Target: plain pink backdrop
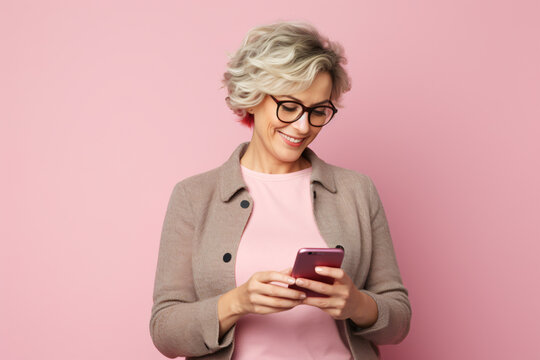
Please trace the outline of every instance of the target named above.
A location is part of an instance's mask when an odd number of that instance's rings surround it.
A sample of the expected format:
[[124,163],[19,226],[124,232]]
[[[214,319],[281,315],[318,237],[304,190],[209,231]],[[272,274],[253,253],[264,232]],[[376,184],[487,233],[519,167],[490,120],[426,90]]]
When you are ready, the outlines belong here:
[[2,172],[0,192],[0,359],[162,359],[150,340],[148,325],[161,227],[172,188],[181,178],[221,165],[240,142],[250,140],[251,131],[238,125],[224,101],[225,93],[220,84],[228,54],[236,50],[250,27],[279,20],[307,20],[346,48],[353,87],[338,115],[311,146],[327,162],[357,170],[373,177],[385,206],[404,283],[409,290],[413,313],[410,335],[399,345],[382,347],[385,359],[538,359],[539,320],[540,182],[540,104],[540,3],[536,1],[250,1],[185,2],[181,1],[2,1],[0,5],[0,156]]

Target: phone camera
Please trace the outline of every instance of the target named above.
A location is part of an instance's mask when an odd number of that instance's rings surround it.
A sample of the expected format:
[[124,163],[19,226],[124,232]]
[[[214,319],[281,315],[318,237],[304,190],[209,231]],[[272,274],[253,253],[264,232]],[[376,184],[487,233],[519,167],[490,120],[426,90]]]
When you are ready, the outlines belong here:
[[308,255],[312,255],[313,253],[312,252],[308,252]]

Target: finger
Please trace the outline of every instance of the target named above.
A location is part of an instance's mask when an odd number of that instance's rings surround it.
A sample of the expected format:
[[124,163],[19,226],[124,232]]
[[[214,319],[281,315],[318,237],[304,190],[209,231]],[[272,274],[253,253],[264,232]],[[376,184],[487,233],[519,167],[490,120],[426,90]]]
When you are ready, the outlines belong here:
[[331,317],[335,319],[346,319],[346,317],[342,317],[336,316],[336,310],[332,308],[320,308],[320,310],[326,313]]
[[331,295],[334,293],[334,289],[333,285],[330,285],[325,283],[307,279],[301,278],[297,278],[296,280],[296,284],[297,286],[311,290],[321,294],[327,295]]
[[261,315],[275,313],[286,311],[291,309],[289,308],[277,308],[261,305],[254,305],[252,313],[261,314]]
[[317,266],[316,265],[315,270],[318,274],[331,277],[341,282],[345,282],[348,278],[348,276],[343,269],[339,268],[322,266]]
[[296,290],[277,285],[268,284],[260,283],[258,287],[258,293],[263,294],[267,296],[273,297],[277,297],[291,299],[303,299],[306,297],[305,293],[299,290]]
[[268,296],[261,294],[253,294],[251,300],[254,306],[260,305],[273,308],[280,309],[286,308],[288,309],[296,306],[302,303],[302,300],[294,300],[275,297]]
[[323,309],[339,309],[343,308],[344,304],[343,299],[336,298],[330,297],[308,297],[302,301],[302,305],[303,304],[314,306]]
[[264,283],[273,282],[271,281],[281,282],[287,284],[294,284],[295,282],[295,278],[284,273],[275,271],[267,271],[265,272],[259,272],[254,275],[255,279],[260,282]]

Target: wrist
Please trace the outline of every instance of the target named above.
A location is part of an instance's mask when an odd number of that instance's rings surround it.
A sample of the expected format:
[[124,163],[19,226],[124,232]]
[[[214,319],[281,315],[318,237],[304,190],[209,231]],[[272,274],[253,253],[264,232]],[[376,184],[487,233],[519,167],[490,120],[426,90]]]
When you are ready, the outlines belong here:
[[228,296],[228,300],[229,310],[232,316],[239,317],[244,315],[245,313],[241,304],[239,293],[242,290],[238,287],[236,287],[228,292],[227,294]]
[[241,288],[239,287],[233,289],[232,289],[222,295],[220,301],[222,301],[221,305],[224,313],[228,317],[237,319],[247,313],[244,310],[242,305],[240,291],[241,293]]
[[357,301],[358,306],[355,307],[356,311],[350,318],[358,327],[366,328],[371,326],[377,321],[378,315],[378,309],[376,303],[372,297],[364,293],[357,289],[355,295],[358,300]]
[[219,337],[220,339],[238,320],[241,316],[239,312],[239,305],[237,300],[234,289],[227,292],[220,296],[218,300],[218,310],[219,332]]

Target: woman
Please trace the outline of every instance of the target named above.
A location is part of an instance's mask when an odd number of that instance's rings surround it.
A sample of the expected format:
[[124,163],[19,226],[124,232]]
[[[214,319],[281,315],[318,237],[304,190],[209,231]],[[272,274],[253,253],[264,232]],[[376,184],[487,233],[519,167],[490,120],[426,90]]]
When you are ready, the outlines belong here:
[[[312,26],[302,23],[282,22],[252,29],[237,52],[231,59],[223,80],[228,90],[227,104],[253,130],[252,141],[239,145],[222,166],[180,181],[173,189],[164,221],[157,265],[150,330],[154,344],[163,355],[172,358],[179,356],[213,359],[378,359],[378,344],[399,343],[408,334],[411,312],[407,289],[402,284],[384,211],[376,189],[368,176],[325,163],[308,146],[335,115],[341,95],[350,89],[349,79],[342,65],[345,61],[340,46],[322,37]],[[342,268],[320,267],[320,273],[335,278],[333,285],[291,277],[291,269],[297,250],[302,247],[342,247],[345,253]],[[305,297],[305,293],[286,287],[294,283],[303,288],[322,293],[328,297]]]

